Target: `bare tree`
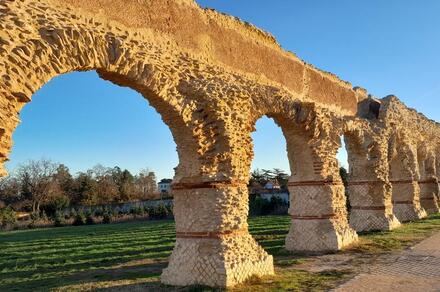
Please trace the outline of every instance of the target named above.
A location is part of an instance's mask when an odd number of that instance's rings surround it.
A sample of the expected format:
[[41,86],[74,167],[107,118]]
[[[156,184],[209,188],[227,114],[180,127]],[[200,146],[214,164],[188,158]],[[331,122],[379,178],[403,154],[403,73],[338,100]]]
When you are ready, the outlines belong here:
[[115,182],[112,175],[113,168],[105,167],[99,164],[92,168],[93,175],[97,183],[96,188],[97,202],[101,204],[117,201],[119,193],[118,186]]
[[106,167],[101,164],[97,164],[90,170],[88,171],[91,171],[94,177],[94,178],[98,178],[106,176],[110,174],[111,176],[112,168]]
[[142,199],[153,198],[157,192],[157,186],[155,173],[148,169],[148,168],[146,169],[142,169],[139,174],[139,175],[136,176],[135,182],[137,191],[139,194],[139,198]]
[[58,165],[46,159],[42,159],[37,161],[31,160],[26,163],[19,166],[17,170],[17,178],[21,185],[23,195],[28,197],[32,204],[32,212],[39,212],[41,204],[45,203],[53,194],[57,189],[54,184],[54,176],[57,171]]

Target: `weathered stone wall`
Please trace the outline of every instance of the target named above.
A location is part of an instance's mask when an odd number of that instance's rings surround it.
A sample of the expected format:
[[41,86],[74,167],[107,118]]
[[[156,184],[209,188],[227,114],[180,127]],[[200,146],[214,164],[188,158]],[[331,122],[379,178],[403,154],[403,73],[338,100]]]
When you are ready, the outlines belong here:
[[[272,36],[235,18],[212,11],[201,9],[193,0],[26,0],[14,1],[0,0],[0,160],[1,174],[6,175],[3,166],[12,147],[12,134],[19,121],[20,109],[31,100],[33,94],[53,77],[73,71],[96,70],[101,77],[121,86],[127,86],[141,93],[159,113],[170,129],[177,145],[179,161],[173,183],[176,243],[168,268],[163,271],[162,282],[175,285],[202,284],[214,286],[230,286],[242,282],[253,275],[265,275],[274,273],[272,257],[263,250],[247,231],[248,197],[247,185],[253,153],[251,134],[258,119],[265,115],[274,119],[284,132],[292,175],[289,181],[292,223],[286,242],[287,250],[306,252],[322,252],[339,250],[356,242],[356,231],[394,229],[403,221],[421,218],[428,212],[438,212],[440,160],[439,125],[407,107],[393,96],[379,100],[369,97],[367,92],[303,62],[294,55],[281,49]],[[349,152],[350,172],[347,191],[342,183],[336,156],[343,135]],[[345,194],[349,194],[352,211],[348,219]]]
[[[398,226],[398,222],[389,216],[395,216],[399,221],[404,222],[425,217],[427,213],[438,212],[438,172],[436,162],[436,150],[439,144],[438,136],[440,132],[439,124],[408,108],[394,96],[388,96],[380,100],[369,98],[359,104],[358,117],[346,119],[346,139],[350,161],[350,168],[355,168],[350,173],[351,185],[349,191],[350,200],[355,207],[351,214],[351,223],[357,231],[380,229],[391,229]],[[368,142],[365,146],[355,140]],[[384,215],[388,220],[388,224],[383,221]],[[370,197],[375,193],[376,201]],[[381,225],[378,216],[383,219]]]
[[[219,13],[213,10],[203,10],[193,1],[178,1],[118,0],[114,1],[104,0],[58,0],[63,5],[70,4],[108,19],[114,20],[130,28],[140,29],[145,28],[169,37],[180,48],[194,53],[208,62],[215,62],[246,75],[251,79],[255,79],[268,84],[285,87],[290,93],[302,99],[310,98],[314,101],[339,108],[351,113],[355,112],[358,100],[356,95],[349,83],[342,81],[332,74],[321,71],[303,62],[292,53],[283,50],[272,35],[236,18]],[[328,92],[335,92],[329,96]]]

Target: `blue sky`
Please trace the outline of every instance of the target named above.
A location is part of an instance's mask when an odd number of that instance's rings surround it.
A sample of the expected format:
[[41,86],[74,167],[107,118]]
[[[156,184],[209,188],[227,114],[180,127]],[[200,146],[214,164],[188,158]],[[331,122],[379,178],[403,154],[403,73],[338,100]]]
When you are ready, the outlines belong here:
[[[242,0],[238,1],[198,0],[199,4],[236,16],[270,32],[276,37],[283,48],[294,52],[301,58],[324,70],[332,72],[356,86],[366,87],[372,95],[379,97],[394,93],[408,105],[422,112],[430,118],[440,121],[440,34],[438,30],[440,26],[440,0],[370,0],[366,1],[338,0],[334,1],[322,0],[305,1],[293,0]],[[86,169],[98,163],[108,166],[119,165],[134,172],[147,167],[156,171],[158,178],[171,177],[178,160],[171,134],[158,115],[139,94],[129,89],[118,87],[98,78],[95,72],[73,73],[55,78],[34,95],[32,102],[24,108],[21,115],[22,123],[14,134],[15,144],[7,166],[10,170],[23,161],[44,157],[67,164],[74,172]],[[257,132],[253,134],[255,145],[255,159],[252,167],[289,169],[284,139],[279,128],[269,119],[261,119],[257,124]],[[346,159],[342,153],[341,160]]]

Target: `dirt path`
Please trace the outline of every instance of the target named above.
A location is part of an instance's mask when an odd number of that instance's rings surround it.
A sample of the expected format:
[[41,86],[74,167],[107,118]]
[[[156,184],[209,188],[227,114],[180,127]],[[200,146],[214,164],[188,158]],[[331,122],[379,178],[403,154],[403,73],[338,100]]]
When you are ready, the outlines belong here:
[[398,292],[429,291],[440,292],[440,231],[429,238],[416,245],[410,249],[399,254],[391,255],[384,261],[379,261],[371,266],[367,271],[361,273],[353,279],[335,289],[334,292],[363,291],[394,291]]

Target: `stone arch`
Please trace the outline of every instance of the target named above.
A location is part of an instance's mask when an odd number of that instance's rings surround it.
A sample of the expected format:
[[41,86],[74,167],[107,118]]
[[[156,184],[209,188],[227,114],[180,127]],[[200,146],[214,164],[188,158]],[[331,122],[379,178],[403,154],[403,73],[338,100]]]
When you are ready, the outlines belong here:
[[349,198],[351,207],[350,218],[350,225],[357,231],[386,230],[390,230],[397,227],[401,224],[393,214],[392,197],[392,191],[389,179],[387,148],[387,144],[382,133],[374,133],[369,126],[358,120],[349,120],[345,122],[344,137],[348,155],[350,170],[349,170],[347,191]]
[[[247,206],[241,198],[245,191],[246,186],[238,182],[241,174],[239,160],[231,158],[230,124],[226,120],[227,106],[212,103],[216,93],[207,92],[207,76],[195,76],[187,59],[174,57],[159,51],[148,42],[143,40],[149,33],[142,35],[118,29],[109,30],[106,23],[89,17],[84,23],[93,23],[93,28],[84,26],[60,24],[59,20],[70,19],[76,15],[60,15],[46,7],[40,7],[37,2],[32,2],[32,9],[48,15],[47,22],[33,26],[38,30],[28,31],[25,24],[19,25],[11,35],[23,35],[21,41],[7,42],[11,47],[0,46],[0,64],[2,80],[0,86],[1,106],[8,115],[0,117],[2,158],[5,162],[12,143],[12,133],[19,122],[19,113],[22,107],[31,100],[31,95],[52,78],[58,75],[74,71],[96,70],[101,78],[121,86],[127,86],[141,93],[161,115],[165,123],[169,126],[177,146],[179,162],[173,182],[175,198],[174,209],[177,236],[176,243],[169,265],[163,272],[162,281],[167,284],[180,285],[200,284],[214,286],[229,286],[243,281],[253,275],[273,274],[273,260],[257,244],[248,233],[246,218]],[[187,216],[193,211],[193,216]]]
[[252,125],[263,115],[272,118],[281,129],[286,140],[287,150],[291,174],[289,181],[290,205],[289,213],[292,217],[292,223],[289,233],[286,238],[286,249],[294,251],[321,252],[338,250],[358,239],[356,233],[348,225],[344,187],[339,174],[339,165],[336,158],[336,154],[340,146],[339,121],[325,110],[311,103],[297,101],[280,105],[276,102],[256,108],[264,109],[253,114]]
[[11,134],[19,122],[18,113],[24,105],[32,100],[30,96],[55,76],[74,71],[81,71],[96,70],[101,78],[118,85],[132,88],[142,94],[161,115],[164,121],[170,128],[176,141],[180,162],[175,176],[178,180],[181,176],[181,169],[187,173],[192,170],[196,174],[194,165],[198,165],[197,148],[191,129],[192,112],[188,112],[186,117],[182,114],[189,106],[182,102],[183,98],[174,84],[179,81],[168,75],[166,69],[161,70],[141,57],[138,50],[133,49],[136,43],[126,39],[124,44],[115,36],[95,34],[86,29],[76,28],[55,29],[47,28],[40,28],[38,34],[42,37],[38,40],[27,41],[11,50],[11,54],[2,65],[6,70],[3,81],[0,85],[0,93],[8,102],[9,117],[2,119],[2,157],[5,162],[12,143]]
[[418,182],[420,175],[418,168],[417,153],[416,145],[415,147],[403,133],[393,133],[389,140],[388,157],[390,173],[390,181],[392,185],[392,197],[394,214],[401,223],[426,217],[426,213],[420,205],[420,188]]

